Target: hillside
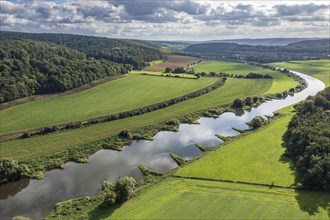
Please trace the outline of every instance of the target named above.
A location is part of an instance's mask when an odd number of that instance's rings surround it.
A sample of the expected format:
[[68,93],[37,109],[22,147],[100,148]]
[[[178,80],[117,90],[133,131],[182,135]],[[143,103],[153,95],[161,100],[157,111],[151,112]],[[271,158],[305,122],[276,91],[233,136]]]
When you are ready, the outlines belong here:
[[152,45],[133,40],[115,39],[80,35],[66,34],[59,34],[45,33],[39,34],[16,32],[0,31],[0,39],[26,39],[42,41],[56,44],[68,47],[86,53],[87,57],[92,57],[98,59],[102,58],[113,62],[127,64],[131,64],[134,69],[141,69],[147,65],[145,62],[161,58],[162,54],[158,48]]
[[243,59],[248,61],[263,62],[273,62],[291,60],[300,60],[309,59],[322,58],[326,59],[330,51],[330,44],[329,40],[324,39],[322,40],[308,41],[304,41],[297,43],[291,44],[284,46],[260,46],[242,45],[234,43],[204,43],[191,45],[186,48],[186,51],[199,54],[216,56],[225,59]]
[[107,77],[125,73],[129,70],[128,66],[114,63],[103,59],[97,60],[93,58],[87,58],[85,54],[78,51],[61,46],[47,43],[27,40],[1,40],[0,49],[0,103],[6,102],[20,98],[38,94],[42,94],[60,92],[70,89],[75,88],[95,80]]

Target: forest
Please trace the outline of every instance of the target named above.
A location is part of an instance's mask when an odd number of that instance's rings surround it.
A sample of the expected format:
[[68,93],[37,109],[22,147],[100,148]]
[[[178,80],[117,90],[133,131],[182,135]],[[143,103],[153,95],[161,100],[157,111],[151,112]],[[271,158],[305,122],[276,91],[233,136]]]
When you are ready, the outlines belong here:
[[0,49],[0,103],[6,102],[20,98],[38,94],[42,94],[58,92],[62,92],[102,78],[126,73],[131,67],[127,65],[118,64],[102,59],[87,58],[85,54],[76,50],[53,44],[28,40],[1,40]]
[[327,87],[326,89],[320,92],[315,96],[309,98],[305,101],[296,105],[295,108],[297,112],[288,125],[288,129],[283,136],[284,144],[286,148],[286,154],[293,158],[296,167],[302,178],[302,183],[304,188],[330,190],[330,150],[329,146],[330,142],[330,87]]
[[0,39],[27,39],[47,42],[60,45],[77,50],[86,54],[87,57],[92,57],[98,59],[105,59],[113,62],[132,65],[134,69],[142,69],[148,65],[146,62],[159,59],[163,57],[163,53],[155,46],[134,40],[114,39],[110,38],[79,35],[67,34],[53,34],[49,33],[41,34],[37,34],[18,32],[13,32],[1,31]]

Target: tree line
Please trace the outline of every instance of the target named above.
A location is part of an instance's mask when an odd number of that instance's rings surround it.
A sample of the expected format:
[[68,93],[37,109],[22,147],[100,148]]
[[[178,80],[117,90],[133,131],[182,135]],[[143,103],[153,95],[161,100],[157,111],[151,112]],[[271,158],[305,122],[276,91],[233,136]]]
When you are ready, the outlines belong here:
[[88,83],[98,79],[127,73],[131,69],[129,65],[118,64],[102,59],[87,58],[84,53],[58,45],[41,42],[26,40],[0,40],[0,103],[6,102],[17,99],[37,94],[44,94],[58,92],[62,92]]
[[324,90],[320,92],[314,97],[310,97],[305,101],[296,105],[295,107],[296,113],[290,122],[287,130],[283,136],[284,145],[286,148],[286,154],[292,158],[295,166],[302,178],[302,184],[304,188],[311,189],[330,190],[330,86]]

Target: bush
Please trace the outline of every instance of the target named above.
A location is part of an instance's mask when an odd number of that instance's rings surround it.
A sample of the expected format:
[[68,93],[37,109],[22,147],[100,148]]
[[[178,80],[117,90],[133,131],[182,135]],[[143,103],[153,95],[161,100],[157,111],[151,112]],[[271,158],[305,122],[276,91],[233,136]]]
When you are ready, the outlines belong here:
[[4,158],[0,160],[0,184],[16,180],[20,179],[20,178],[28,176],[29,170],[27,166],[23,164],[24,165],[19,165],[19,164],[16,160],[9,158]]
[[133,137],[133,135],[127,130],[123,130],[119,133],[119,137],[130,139],[134,138]]
[[106,193],[104,197],[103,206],[105,207],[109,207],[114,204],[117,200],[117,196],[115,192],[111,191],[110,191]]
[[257,116],[253,118],[249,123],[250,126],[254,128],[258,128],[262,126],[264,123],[264,119],[262,117],[258,116]]
[[117,196],[117,202],[123,202],[127,200],[133,196],[134,194],[136,183],[135,179],[131,177],[124,177],[116,181],[116,182],[114,186],[114,192]]
[[233,107],[236,108],[243,108],[245,104],[245,102],[243,100],[239,99],[235,99],[233,103]]

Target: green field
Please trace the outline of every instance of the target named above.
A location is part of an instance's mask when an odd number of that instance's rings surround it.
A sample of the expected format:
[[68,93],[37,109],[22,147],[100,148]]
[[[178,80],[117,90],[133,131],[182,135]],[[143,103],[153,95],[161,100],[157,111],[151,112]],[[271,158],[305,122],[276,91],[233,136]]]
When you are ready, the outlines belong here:
[[186,78],[196,79],[198,78],[194,75],[192,74],[178,73],[180,74],[168,73],[159,72],[149,71],[145,71],[141,70],[143,71],[131,71],[130,74],[139,75],[146,75],[144,74],[148,75],[163,76],[177,77]]
[[153,60],[155,61],[146,62],[150,65],[148,66],[153,66],[164,62],[164,60]]
[[212,179],[239,181],[255,183],[272,184],[283,186],[290,186],[295,185],[296,174],[290,167],[290,162],[288,158],[281,157],[284,153],[285,149],[282,145],[282,135],[286,132],[287,126],[293,115],[292,106],[278,111],[286,115],[275,120],[265,127],[259,130],[230,143],[210,153],[201,159],[193,163],[188,165],[182,169],[178,170],[177,175],[189,177],[209,178]]
[[[123,129],[134,129],[164,121],[174,118],[178,116],[222,105],[232,103],[235,98],[243,98],[249,96],[255,96],[264,94],[271,86],[272,80],[262,79],[233,79],[229,78],[223,86],[211,92],[199,97],[192,99],[152,112],[146,114],[124,119],[93,125],[87,127],[55,133],[43,136],[38,136],[26,139],[13,140],[1,143],[0,147],[1,153],[1,157],[11,157],[19,160],[32,159],[37,157],[51,154],[76,145],[90,142],[116,135]],[[196,80],[175,79],[183,82],[188,81],[194,81]],[[144,78],[159,78],[145,76]]]
[[196,73],[201,72],[218,72],[216,73],[223,72],[228,74],[241,75],[246,75],[251,72],[263,74],[270,74],[273,78],[273,83],[271,87],[267,92],[269,94],[273,94],[282,92],[296,86],[298,83],[291,78],[282,73],[268,69],[266,69],[252,65],[242,63],[226,61],[208,60],[195,66],[194,69]]
[[215,80],[212,78],[201,78],[197,80],[188,80],[166,77],[157,77],[139,76],[129,75],[131,76],[118,79],[72,95],[58,97],[51,99],[34,101],[0,111],[1,121],[1,134],[22,130],[77,121],[104,115],[121,112],[141,107],[163,101],[192,92],[212,84]]
[[102,213],[98,212],[92,212],[91,218],[96,219],[329,219],[329,214],[326,209],[330,197],[329,193],[301,191],[297,191],[290,189],[271,188],[258,186],[209,181],[170,178],[160,183],[152,186],[143,191],[137,196],[121,205],[120,207],[116,206]]
[[283,62],[273,63],[269,64],[278,67],[287,68],[292,70],[301,72],[312,76],[319,79],[324,82],[326,86],[330,86],[330,60],[310,60],[306,61],[295,61]]

